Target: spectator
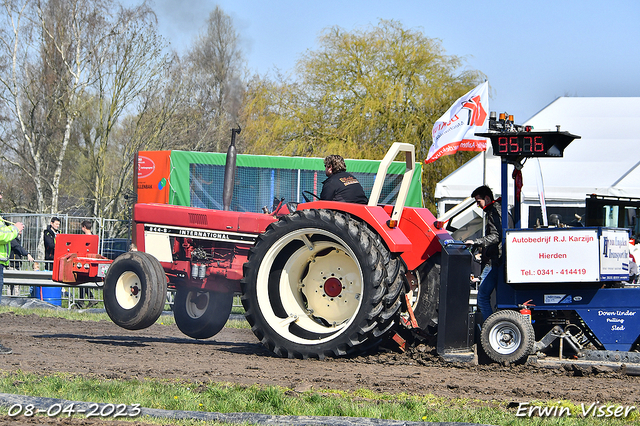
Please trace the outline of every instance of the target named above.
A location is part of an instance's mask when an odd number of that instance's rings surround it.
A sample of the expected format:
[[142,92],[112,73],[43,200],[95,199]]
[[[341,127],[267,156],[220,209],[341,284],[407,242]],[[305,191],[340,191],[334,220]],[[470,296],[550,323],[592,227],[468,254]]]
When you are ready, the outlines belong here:
[[88,235],[92,235],[92,226],[91,221],[87,220],[85,220],[81,222],[81,230],[83,234]]
[[[13,269],[21,270],[22,262],[19,260],[26,256],[29,262],[33,262],[35,260],[28,251],[21,245],[22,230],[15,239],[11,241],[11,245],[10,258],[11,259],[10,266]],[[18,295],[16,286],[10,284],[10,294],[13,296]]]
[[[55,244],[55,240],[56,236],[59,231],[61,220],[57,217],[52,217],[50,224],[47,227],[44,232],[45,258],[46,261],[53,261],[54,257]],[[47,262],[44,269],[52,271],[53,270],[53,266],[52,262]]]
[[367,204],[368,200],[360,183],[354,176],[346,172],[346,167],[343,157],[336,155],[329,155],[324,159],[325,173],[328,178],[323,182],[323,186],[320,197],[321,200],[347,202],[352,203]]
[[21,269],[21,262],[19,262],[23,257],[27,257],[29,262],[34,262],[34,258],[32,256],[21,244],[22,231],[20,232],[16,238],[11,241],[11,250],[10,259],[12,260],[10,266],[11,268],[19,270]]
[[[23,223],[19,222],[9,225],[0,216],[0,296],[0,301],[2,292],[4,267],[8,266],[11,247],[10,242],[17,237],[24,227]],[[11,349],[0,344],[0,355],[9,354],[13,353]],[[0,192],[0,200],[2,200],[2,195]]]

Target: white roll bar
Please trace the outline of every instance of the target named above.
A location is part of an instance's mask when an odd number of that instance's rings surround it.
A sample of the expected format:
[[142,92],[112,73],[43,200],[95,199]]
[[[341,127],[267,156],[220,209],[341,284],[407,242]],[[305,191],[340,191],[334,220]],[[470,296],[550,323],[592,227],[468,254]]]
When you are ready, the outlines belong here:
[[405,204],[409,189],[415,166],[415,148],[413,144],[406,143],[394,142],[380,164],[369,200],[368,206],[377,206],[386,176],[388,168],[398,154],[404,151],[405,155],[406,167],[401,185],[397,197],[396,203],[391,216],[391,220],[399,221]]

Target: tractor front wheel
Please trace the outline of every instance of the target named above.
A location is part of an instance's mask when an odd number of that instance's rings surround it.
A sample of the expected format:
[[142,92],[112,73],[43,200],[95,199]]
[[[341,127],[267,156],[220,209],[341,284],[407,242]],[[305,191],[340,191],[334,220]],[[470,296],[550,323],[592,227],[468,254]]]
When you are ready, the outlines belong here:
[[143,252],[134,251],[125,253],[117,257],[109,268],[106,275],[103,289],[105,310],[114,323],[126,329],[135,330],[146,328],[153,324],[159,317],[163,309],[167,286],[166,277],[160,263],[152,256]]
[[174,305],[174,315],[176,324],[182,333],[196,339],[205,339],[214,336],[223,328],[227,321],[231,311],[233,300],[233,293],[228,293],[204,291],[178,287],[176,290]]

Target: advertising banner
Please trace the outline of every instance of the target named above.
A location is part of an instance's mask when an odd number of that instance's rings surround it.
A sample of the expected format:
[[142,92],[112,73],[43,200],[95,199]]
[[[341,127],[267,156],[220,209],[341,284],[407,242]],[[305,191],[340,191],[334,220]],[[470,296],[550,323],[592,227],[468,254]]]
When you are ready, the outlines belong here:
[[171,151],[140,151],[138,155],[137,173],[137,203],[161,203],[165,204],[169,203],[170,158]]
[[626,229],[611,229],[603,228],[600,238],[600,254],[601,276],[601,280],[626,281],[629,279],[629,231]]
[[598,229],[594,228],[586,229],[572,228],[558,229],[514,231],[507,231],[505,241],[507,265],[506,278],[508,283],[542,283],[565,282],[591,282],[600,280]]

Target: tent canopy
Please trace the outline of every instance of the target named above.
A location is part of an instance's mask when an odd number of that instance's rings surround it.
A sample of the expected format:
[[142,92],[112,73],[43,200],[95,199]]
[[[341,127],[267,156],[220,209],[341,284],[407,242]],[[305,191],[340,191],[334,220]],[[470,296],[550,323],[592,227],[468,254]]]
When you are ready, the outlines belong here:
[[[560,97],[523,124],[530,124],[537,130],[555,130],[558,124],[561,130],[580,136],[565,149],[563,158],[540,158],[539,162],[543,177],[546,205],[584,205],[586,194],[593,194],[626,197],[640,197],[640,137],[637,132],[640,127],[640,97]],[[438,201],[438,212],[441,216],[446,209],[468,197],[475,188],[483,183],[483,154],[479,154],[436,185],[435,196]],[[536,159],[528,159],[523,169],[523,204],[538,205],[538,196]],[[500,196],[500,158],[493,155],[490,145],[486,155],[486,183]],[[513,181],[510,177],[509,201],[513,204]],[[510,165],[509,174],[513,171]]]

